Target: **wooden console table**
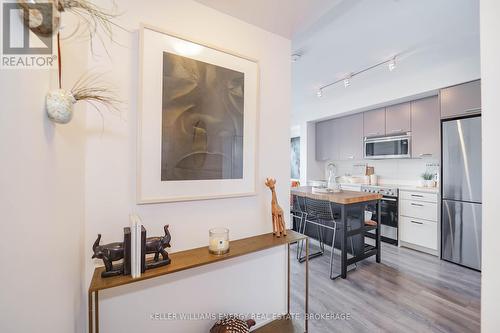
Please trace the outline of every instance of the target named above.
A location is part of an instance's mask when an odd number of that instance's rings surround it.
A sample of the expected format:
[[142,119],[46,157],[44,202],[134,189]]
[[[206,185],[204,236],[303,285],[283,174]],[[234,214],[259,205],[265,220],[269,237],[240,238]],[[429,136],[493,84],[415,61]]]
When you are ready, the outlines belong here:
[[[230,252],[224,255],[218,256],[210,254],[207,247],[203,247],[170,254],[172,264],[154,269],[148,270],[139,277],[134,279],[130,276],[120,276],[105,278],[100,277],[104,267],[99,267],[95,269],[88,291],[88,319],[89,333],[93,333],[95,327],[95,332],[99,333],[99,291],[134,283],[214,263],[272,248],[280,246],[287,245],[288,262],[287,277],[287,314],[290,314],[291,287],[290,282],[290,244],[304,240],[306,244],[306,258],[309,258],[309,241],[308,237],[288,229],[286,237],[276,238],[272,233],[236,240],[230,242]],[[273,332],[277,333],[282,332],[299,332],[299,326],[295,321],[287,319],[283,319],[274,321],[254,331],[262,333],[267,332]],[[308,332],[308,260],[306,260],[305,269],[305,307],[304,326],[305,332]]]

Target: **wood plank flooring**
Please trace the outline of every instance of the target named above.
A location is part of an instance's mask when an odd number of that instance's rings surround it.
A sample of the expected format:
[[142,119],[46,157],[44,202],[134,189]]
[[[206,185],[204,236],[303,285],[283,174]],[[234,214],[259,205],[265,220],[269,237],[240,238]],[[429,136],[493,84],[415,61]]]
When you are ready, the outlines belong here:
[[[322,257],[315,258],[310,261],[310,289],[309,302],[310,312],[314,314],[331,313],[341,313],[350,314],[349,319],[311,319],[308,330],[313,333],[348,332],[451,332],[455,333],[466,332],[480,332],[480,273],[440,260],[436,257],[408,249],[382,244],[382,264],[376,264],[374,258],[370,258],[358,264],[356,269],[349,272],[346,280],[338,279],[331,281],[329,277],[329,247]],[[303,311],[304,297],[304,265],[292,259],[292,313]],[[338,249],[334,260],[339,261]],[[295,245],[291,253],[295,256]]]

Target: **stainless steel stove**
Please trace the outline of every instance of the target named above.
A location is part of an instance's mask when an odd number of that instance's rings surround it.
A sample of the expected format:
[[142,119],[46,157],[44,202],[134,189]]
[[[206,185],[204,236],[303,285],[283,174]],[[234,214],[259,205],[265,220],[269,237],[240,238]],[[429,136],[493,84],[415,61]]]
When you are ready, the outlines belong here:
[[382,194],[382,195],[391,197],[396,198],[398,197],[398,188],[393,186],[380,186],[364,185],[360,188],[362,192],[375,193]]
[[[366,185],[361,188],[362,192],[383,194],[381,201],[381,240],[394,245],[398,244],[398,188],[393,186],[376,186]],[[374,213],[376,212],[376,207],[371,207]],[[376,217],[376,214],[373,215]]]

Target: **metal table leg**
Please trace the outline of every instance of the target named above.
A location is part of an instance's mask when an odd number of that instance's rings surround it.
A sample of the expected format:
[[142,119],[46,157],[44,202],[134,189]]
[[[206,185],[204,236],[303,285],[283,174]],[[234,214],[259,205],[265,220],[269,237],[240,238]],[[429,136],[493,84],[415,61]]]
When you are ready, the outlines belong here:
[[306,238],[306,251],[305,270],[306,268],[305,277],[305,312],[305,333],[309,332],[308,331],[308,316],[309,312],[308,308],[309,302],[308,298],[309,294],[309,238]]
[[289,318],[290,314],[291,286],[291,276],[290,257],[290,243],[288,243],[287,250],[287,259],[288,257],[287,264],[287,315]]
[[343,230],[342,229],[341,242],[341,276],[344,280],[347,276],[347,224],[346,207],[345,205],[341,205],[341,222]]
[[[88,329],[89,333],[93,333],[95,328],[95,333],[99,333],[99,296],[98,291],[93,292],[89,291],[88,294],[88,324],[89,328]],[[94,317],[95,319],[95,327],[94,324]]]
[[379,263],[381,262],[381,200],[378,200],[377,205],[377,221],[378,225],[376,229],[376,246],[377,250],[376,255],[376,262]]
[[89,333],[93,333],[93,317],[94,313],[93,308],[93,297],[92,292],[89,291],[88,294],[88,324],[89,328],[88,329]]

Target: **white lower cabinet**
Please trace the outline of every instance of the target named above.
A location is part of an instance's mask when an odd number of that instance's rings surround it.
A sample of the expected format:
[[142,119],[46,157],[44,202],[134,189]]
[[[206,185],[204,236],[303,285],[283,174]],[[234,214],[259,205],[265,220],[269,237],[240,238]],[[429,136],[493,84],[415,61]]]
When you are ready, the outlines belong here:
[[425,193],[406,191],[401,191],[399,205],[399,231],[400,245],[412,248],[436,255],[439,253],[438,247],[439,214],[438,193]]
[[401,204],[400,209],[402,216],[413,217],[433,221],[437,221],[438,213],[437,204],[435,203],[426,202],[415,200],[401,200]]
[[437,222],[433,221],[429,221],[413,218],[403,216],[400,222],[400,231],[401,241],[423,247],[431,249],[437,251]]

